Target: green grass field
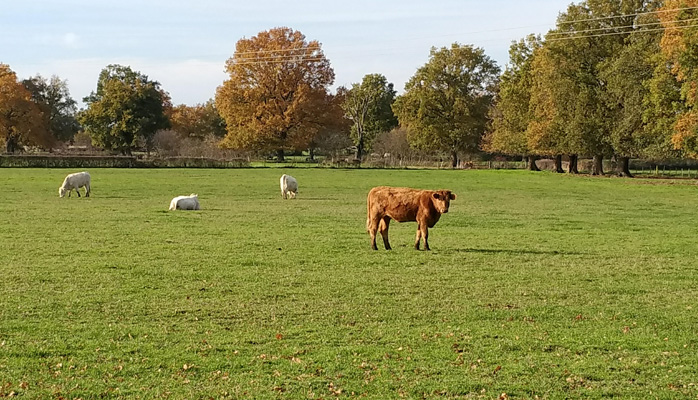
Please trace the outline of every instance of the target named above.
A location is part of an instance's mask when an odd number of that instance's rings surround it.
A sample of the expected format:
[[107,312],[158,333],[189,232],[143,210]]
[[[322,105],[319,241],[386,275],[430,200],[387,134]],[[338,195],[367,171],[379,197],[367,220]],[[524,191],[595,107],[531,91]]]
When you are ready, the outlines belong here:
[[[58,198],[57,190],[68,170],[0,169],[0,396],[32,399],[161,398],[179,399],[370,398],[560,399],[565,398],[698,398],[698,187],[693,180],[676,181],[578,177],[518,171],[351,170],[261,168],[233,170],[92,170],[92,198]],[[371,250],[365,228],[367,191],[377,185],[451,189],[458,197],[430,234],[431,253],[412,250],[416,223],[391,224],[392,252]],[[172,196],[198,192],[202,211],[166,211]],[[283,171],[297,177],[301,188],[297,200],[282,201],[277,181]]]

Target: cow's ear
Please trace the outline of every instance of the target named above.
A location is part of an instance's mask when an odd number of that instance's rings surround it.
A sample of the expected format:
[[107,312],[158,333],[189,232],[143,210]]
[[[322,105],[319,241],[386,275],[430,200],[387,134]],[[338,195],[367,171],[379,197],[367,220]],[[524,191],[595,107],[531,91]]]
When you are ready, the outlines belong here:
[[440,200],[440,196],[439,193],[433,193],[433,198],[438,200],[439,198]]
[[452,193],[450,195],[450,200],[454,200],[456,199],[456,195]]

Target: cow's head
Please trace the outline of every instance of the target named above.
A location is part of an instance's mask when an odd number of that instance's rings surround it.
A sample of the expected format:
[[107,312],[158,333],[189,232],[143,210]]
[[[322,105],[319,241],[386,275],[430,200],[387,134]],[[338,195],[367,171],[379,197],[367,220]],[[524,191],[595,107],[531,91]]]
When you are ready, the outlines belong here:
[[60,187],[59,188],[59,197],[63,198],[64,197],[66,193],[66,189],[62,186]]
[[448,190],[440,190],[435,192],[432,194],[434,206],[441,213],[447,213],[450,205],[450,201],[456,199],[456,195],[452,193]]

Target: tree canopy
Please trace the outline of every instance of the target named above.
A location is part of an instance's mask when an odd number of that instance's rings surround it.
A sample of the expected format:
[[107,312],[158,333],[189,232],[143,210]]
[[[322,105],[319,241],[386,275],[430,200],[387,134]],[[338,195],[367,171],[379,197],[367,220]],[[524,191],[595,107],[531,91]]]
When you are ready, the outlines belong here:
[[369,147],[374,138],[380,133],[389,131],[397,126],[398,122],[392,110],[392,105],[395,100],[396,92],[393,88],[393,84],[388,82],[386,77],[380,74],[370,74],[365,76],[360,84],[352,84],[352,88],[346,92],[345,99],[342,105],[346,116],[352,122],[351,135],[357,147],[356,159],[361,161],[364,149]]
[[30,92],[34,101],[48,118],[48,129],[51,135],[57,140],[63,142],[70,141],[79,130],[80,126],[76,118],[77,110],[77,103],[70,95],[67,82],[54,75],[49,80],[37,74],[37,76],[23,80],[22,83]]
[[155,134],[158,130],[169,127],[169,121],[165,113],[171,107],[169,96],[160,87],[158,82],[149,80],[147,76],[134,71],[129,67],[118,65],[108,65],[100,74],[96,90],[82,100],[87,104],[87,108],[79,114],[79,121],[92,138],[93,143],[103,148],[120,152],[124,154],[131,154],[132,149],[142,140],[149,149]]
[[[534,53],[542,46],[541,38],[530,34],[528,37],[512,44],[509,51],[510,61],[500,79],[496,102],[497,106],[490,109],[491,127],[483,139],[483,150],[500,154],[529,156],[533,153],[529,147],[526,132],[532,119],[530,108],[530,100],[533,81],[532,70],[532,62]],[[531,168],[535,169],[535,165],[532,159]]]
[[205,103],[192,106],[188,106],[183,104],[173,107],[170,113],[170,121],[172,129],[180,135],[180,137],[189,138],[203,139],[210,135],[218,138],[225,136],[226,132],[225,122],[219,114],[214,101],[211,99]]
[[5,64],[0,64],[0,138],[4,140],[6,152],[13,153],[25,145],[30,145],[50,148],[54,142],[48,130],[48,117],[32,99],[30,91],[18,81],[16,74]]
[[[698,46],[698,28],[694,23],[698,15],[698,0],[666,0],[659,16],[664,30],[660,45],[661,51],[660,68],[666,65],[668,75],[673,77],[679,90],[680,98],[675,106],[675,116],[671,138],[671,142],[674,148],[694,158],[698,158],[698,58],[695,51]],[[673,87],[664,85],[655,87],[655,89],[663,89],[669,91],[663,94],[656,92],[652,93],[657,96],[671,96]],[[663,79],[668,77],[657,70],[655,84],[661,85]]]
[[334,73],[318,41],[307,41],[302,33],[286,27],[280,27],[261,32],[252,38],[238,40],[234,54],[226,63],[226,71],[230,77],[217,89],[216,102],[220,113],[226,122],[228,132],[223,145],[235,148],[278,152],[279,159],[283,159],[284,150],[295,149],[305,149],[323,125],[322,110],[327,104],[328,87],[334,82]]
[[410,144],[421,149],[447,151],[452,155],[452,166],[457,166],[458,152],[473,152],[477,150],[488,121],[488,111],[494,99],[499,72],[499,66],[485,54],[483,49],[455,43],[449,48],[431,49],[430,60],[415,73],[405,86],[405,93],[396,100],[393,107],[401,125],[408,127]]

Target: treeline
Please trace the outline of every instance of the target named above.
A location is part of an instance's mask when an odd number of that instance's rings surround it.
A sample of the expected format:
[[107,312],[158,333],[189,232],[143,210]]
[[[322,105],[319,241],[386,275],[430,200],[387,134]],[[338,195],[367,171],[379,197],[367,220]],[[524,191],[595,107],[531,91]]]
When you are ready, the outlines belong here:
[[696,157],[698,148],[696,137],[698,120],[695,110],[698,59],[694,55],[698,39],[695,21],[698,10],[697,0],[625,1],[589,0],[569,7],[558,19],[556,27],[542,38],[532,35],[512,45],[510,52],[510,63],[501,77],[497,99],[491,113],[491,127],[483,139],[483,149],[490,152],[528,156],[532,160],[539,156],[556,157],[557,170],[561,172],[561,154],[569,155],[571,172],[576,172],[578,156],[594,157],[592,174],[602,174],[602,159],[615,157],[620,175],[630,175],[628,164],[629,158],[660,159]]
[[432,48],[427,61],[405,85],[405,92],[398,96],[393,85],[380,73],[367,74],[362,81],[331,92],[335,74],[319,43],[288,27],[275,28],[238,41],[233,56],[226,61],[227,78],[208,102],[194,106],[172,105],[168,94],[157,82],[127,66],[109,65],[100,74],[96,89],[84,99],[85,108],[78,111],[65,82],[54,76],[49,81],[39,76],[20,81],[7,65],[0,64],[0,138],[9,154],[30,145],[47,151],[61,142],[84,142],[112,153],[130,155],[135,149],[170,156],[228,156],[238,150],[281,160],[290,152],[307,151],[311,160],[317,154],[346,156],[350,148],[359,163],[368,151],[389,154],[391,144],[402,153],[447,155],[455,168],[464,154],[489,154],[528,158],[530,169],[536,169],[536,158],[553,158],[560,173],[563,156],[569,160],[569,172],[578,172],[578,158],[594,158],[592,173],[603,174],[603,160],[613,158],[620,174],[629,176],[629,158],[654,160],[698,157],[698,115],[694,109],[698,92],[698,58],[694,54],[698,44],[698,0],[586,0],[570,6],[558,16],[556,27],[542,36],[530,35],[511,44],[510,59],[503,72],[481,48],[455,43],[448,47]]

